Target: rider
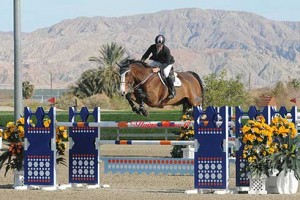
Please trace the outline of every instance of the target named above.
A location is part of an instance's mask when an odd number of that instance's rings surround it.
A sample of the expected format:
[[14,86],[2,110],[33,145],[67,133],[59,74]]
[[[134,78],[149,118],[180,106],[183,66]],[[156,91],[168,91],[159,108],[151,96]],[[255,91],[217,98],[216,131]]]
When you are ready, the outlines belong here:
[[163,73],[166,78],[168,84],[169,92],[168,98],[171,99],[172,97],[173,99],[176,94],[172,77],[170,76],[169,75],[175,61],[173,57],[170,52],[169,48],[168,47],[164,45],[165,41],[165,37],[162,35],[157,35],[155,39],[155,44],[152,44],[145,53],[140,60],[144,62],[149,56],[151,52],[152,54],[151,58],[149,59],[153,61],[150,64],[150,66],[155,67],[159,66],[158,67],[160,68],[152,71],[156,72],[162,69]]

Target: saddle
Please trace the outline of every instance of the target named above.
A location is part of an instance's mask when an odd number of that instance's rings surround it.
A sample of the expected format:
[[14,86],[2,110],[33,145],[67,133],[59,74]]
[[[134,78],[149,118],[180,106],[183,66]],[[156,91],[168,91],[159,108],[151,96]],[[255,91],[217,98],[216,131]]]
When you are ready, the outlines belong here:
[[[178,75],[176,72],[172,71],[170,73],[171,78],[172,77],[174,84],[175,87],[180,87],[181,85],[181,81],[178,77],[177,75]],[[167,85],[167,82],[165,76],[161,73],[164,73],[161,71],[163,70],[159,71],[158,75],[163,85]]]

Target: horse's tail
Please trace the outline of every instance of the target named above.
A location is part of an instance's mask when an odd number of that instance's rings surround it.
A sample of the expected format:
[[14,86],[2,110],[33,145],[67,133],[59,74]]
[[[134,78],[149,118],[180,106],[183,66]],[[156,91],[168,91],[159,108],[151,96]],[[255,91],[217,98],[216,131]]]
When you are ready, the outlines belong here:
[[204,99],[204,95],[205,91],[204,90],[203,83],[199,75],[196,73],[192,71],[187,71],[190,73],[198,80],[202,93],[202,106],[203,108]]

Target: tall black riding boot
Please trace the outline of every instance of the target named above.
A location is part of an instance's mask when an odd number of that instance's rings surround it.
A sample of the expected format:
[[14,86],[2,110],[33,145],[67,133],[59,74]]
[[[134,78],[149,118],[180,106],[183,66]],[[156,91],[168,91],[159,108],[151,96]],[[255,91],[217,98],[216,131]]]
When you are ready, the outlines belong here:
[[171,78],[170,76],[166,78],[168,85],[169,93],[168,98],[171,99],[175,97],[176,93],[174,86],[174,83],[172,77]]

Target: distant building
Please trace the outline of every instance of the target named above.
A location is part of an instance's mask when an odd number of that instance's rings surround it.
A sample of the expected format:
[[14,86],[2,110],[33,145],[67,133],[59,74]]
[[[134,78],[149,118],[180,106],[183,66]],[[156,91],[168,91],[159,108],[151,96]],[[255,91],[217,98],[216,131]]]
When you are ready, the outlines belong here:
[[258,107],[272,106],[276,107],[277,106],[276,102],[275,97],[268,96],[262,95],[264,96],[260,96],[259,99],[258,103]]

